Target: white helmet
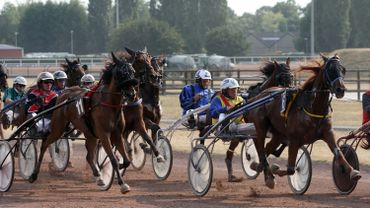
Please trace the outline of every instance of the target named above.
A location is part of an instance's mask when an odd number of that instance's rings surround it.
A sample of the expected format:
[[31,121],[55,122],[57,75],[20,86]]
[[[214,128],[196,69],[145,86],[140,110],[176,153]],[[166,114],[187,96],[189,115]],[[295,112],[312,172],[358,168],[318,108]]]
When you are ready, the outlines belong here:
[[91,83],[95,82],[95,78],[90,74],[86,74],[82,76],[84,77],[81,78],[81,82],[84,83]]
[[14,79],[13,84],[25,85],[26,87],[27,83],[27,80],[22,76],[18,76]]
[[43,72],[39,74],[37,78],[37,82],[43,81],[46,80],[54,80],[54,79],[53,75],[49,72]]
[[199,78],[199,73],[205,69],[200,69],[198,70],[197,70],[194,77],[195,79],[199,79],[200,77]]
[[211,73],[207,70],[200,70],[199,75],[199,79],[208,80],[212,80]]
[[53,75],[55,79],[55,80],[62,79],[68,79],[67,74],[63,71],[59,70],[55,72],[54,71]]
[[229,88],[238,88],[240,87],[237,81],[238,80],[236,80],[233,78],[228,78],[224,79],[221,83],[221,90],[223,90]]

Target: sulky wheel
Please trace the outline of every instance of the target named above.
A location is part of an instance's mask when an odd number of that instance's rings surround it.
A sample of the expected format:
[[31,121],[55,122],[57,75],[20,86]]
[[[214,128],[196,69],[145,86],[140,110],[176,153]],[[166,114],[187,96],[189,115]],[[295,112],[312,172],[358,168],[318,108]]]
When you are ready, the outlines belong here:
[[1,192],[5,192],[9,190],[12,185],[12,184],[14,177],[15,168],[13,155],[11,151],[11,147],[7,141],[0,141],[0,190]]
[[147,144],[146,143],[143,139],[138,133],[134,132],[131,137],[129,137],[130,150],[132,158],[131,164],[135,170],[140,170],[144,167],[146,160],[146,155],[144,150],[142,147],[143,144]]
[[198,196],[204,196],[209,190],[211,186],[213,175],[213,167],[211,157],[208,151],[204,145],[199,144],[194,147],[191,152],[188,163],[188,179],[191,186],[194,194]]
[[109,190],[112,184],[114,177],[114,170],[110,160],[103,147],[104,146],[99,145],[97,151],[97,162],[101,177],[104,183],[104,185],[100,186],[100,189],[103,191]]
[[[357,181],[353,180],[350,179],[350,173],[347,173],[342,165],[340,165],[338,161],[334,156],[332,167],[332,171],[334,183],[337,189],[340,194],[347,195],[351,193],[355,188],[357,184]],[[354,169],[359,170],[359,161],[357,155],[355,151],[350,145],[346,144],[342,145],[340,148],[344,156],[347,161]]]
[[58,139],[58,140],[51,144],[49,148],[52,159],[53,165],[55,170],[59,172],[63,172],[67,168],[70,157],[70,150],[69,141],[66,139]]
[[166,137],[160,136],[156,141],[156,147],[160,155],[164,157],[164,162],[158,162],[156,157],[152,153],[152,164],[154,172],[156,176],[159,180],[164,180],[168,178],[172,169],[173,159],[172,147],[169,141]]
[[310,185],[312,176],[312,164],[309,152],[307,151],[306,147],[302,146],[298,151],[296,162],[295,171],[296,172],[292,175],[288,175],[288,182],[291,189],[293,193],[299,195],[303,195],[308,189]]
[[258,172],[250,168],[250,165],[254,162],[259,163],[259,159],[254,143],[252,139],[249,139],[244,142],[241,150],[241,161],[244,172],[246,175],[248,179],[255,179],[259,174]]
[[36,168],[37,162],[37,152],[36,148],[35,143],[32,139],[21,139],[19,143],[18,150],[18,154],[19,170],[21,177],[27,180],[28,180]]

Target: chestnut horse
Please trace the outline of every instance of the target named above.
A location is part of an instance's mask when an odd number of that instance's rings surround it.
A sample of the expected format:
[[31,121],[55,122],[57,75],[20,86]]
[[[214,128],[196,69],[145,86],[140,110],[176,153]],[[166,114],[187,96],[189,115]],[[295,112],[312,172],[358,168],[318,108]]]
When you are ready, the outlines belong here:
[[[8,87],[7,79],[7,75],[6,73],[3,65],[1,64],[0,63],[0,92],[1,90],[3,93]],[[4,139],[3,129],[0,126],[0,138],[3,139]],[[2,110],[3,103],[1,99],[0,103],[0,107]],[[0,93],[0,98],[2,98],[1,93],[1,92]],[[0,116],[3,117],[3,115]]]
[[98,139],[99,139],[111,162],[123,194],[130,191],[130,187],[124,182],[123,177],[119,172],[119,166],[116,158],[112,150],[112,144],[116,146],[121,155],[125,158],[127,157],[123,144],[122,132],[125,127],[125,122],[122,110],[122,106],[128,98],[132,98],[134,90],[133,86],[137,85],[137,81],[134,77],[134,70],[130,64],[124,60],[118,60],[112,52],[112,63],[107,64],[97,89],[92,91],[89,104],[91,109],[85,113],[81,104],[81,96],[87,91],[78,87],[74,87],[67,89],[67,91],[58,97],[57,104],[62,102],[68,99],[78,97],[78,101],[72,104],[66,105],[53,111],[50,129],[51,131],[46,140],[43,140],[40,152],[39,160],[36,169],[28,181],[34,182],[37,178],[42,162],[44,154],[48,146],[62,136],[67,125],[70,122],[79,130],[83,132],[86,138],[86,142],[87,154],[86,158],[97,180],[97,185],[104,185],[99,171],[95,162],[95,156]]
[[[322,55],[324,63],[318,66],[306,67],[302,67],[301,70],[314,72],[314,75],[305,82],[302,87],[297,90],[288,90],[285,88],[271,88],[264,91],[253,99],[257,99],[262,97],[269,93],[281,90],[287,90],[287,93],[296,93],[295,97],[286,118],[281,116],[281,110],[282,98],[279,96],[269,103],[252,110],[248,114],[248,120],[253,122],[256,128],[257,136],[254,140],[255,146],[260,160],[260,164],[252,163],[250,167],[258,172],[264,171],[265,179],[265,184],[270,188],[274,188],[274,177],[267,160],[266,157],[273,152],[278,145],[286,139],[285,143],[289,144],[288,159],[288,165],[287,170],[277,170],[273,172],[280,176],[294,174],[297,154],[300,147],[306,144],[310,144],[319,139],[325,141],[334,155],[339,161],[346,171],[350,173],[351,179],[358,180],[361,178],[359,171],[355,170],[348,164],[336,143],[330,115],[332,93],[338,98],[343,98],[346,89],[344,85],[343,80],[345,73],[345,68],[341,63],[339,57],[335,56],[330,59]],[[266,134],[269,129],[273,135],[271,141],[271,145],[268,145],[264,148]]]

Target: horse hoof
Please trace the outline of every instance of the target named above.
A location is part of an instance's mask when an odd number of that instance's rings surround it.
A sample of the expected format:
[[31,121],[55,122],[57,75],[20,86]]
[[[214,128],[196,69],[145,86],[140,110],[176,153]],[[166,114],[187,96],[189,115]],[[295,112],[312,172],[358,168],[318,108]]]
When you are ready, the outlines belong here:
[[350,174],[350,176],[351,180],[356,181],[357,181],[362,177],[360,173],[360,171],[356,170],[352,170]]
[[120,190],[122,194],[126,194],[127,193],[131,190],[129,185],[125,183],[123,185],[122,183]]
[[270,167],[271,170],[273,174],[276,174],[277,172],[280,168],[278,164],[272,164]]
[[267,180],[265,183],[268,188],[273,189],[274,189],[275,183],[276,182],[272,179],[273,180]]
[[37,175],[36,174],[32,174],[28,180],[29,183],[32,183],[36,181],[37,179]]
[[228,182],[233,182],[238,183],[243,181],[243,177],[237,177],[233,175],[230,175],[228,178]]
[[105,185],[104,181],[100,178],[97,178],[96,180],[96,184],[99,186],[104,186]]
[[258,165],[260,164],[256,162],[252,162],[250,166],[251,169],[259,173],[263,170],[262,169],[260,165]]
[[165,162],[165,160],[163,156],[162,155],[158,155],[157,158],[156,158],[158,163]]

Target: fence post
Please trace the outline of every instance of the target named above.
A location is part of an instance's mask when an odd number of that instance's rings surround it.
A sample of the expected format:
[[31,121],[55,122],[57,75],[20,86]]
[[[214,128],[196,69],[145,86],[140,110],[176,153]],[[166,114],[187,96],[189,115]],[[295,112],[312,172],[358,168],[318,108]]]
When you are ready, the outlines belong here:
[[360,98],[361,92],[360,94],[361,88],[361,87],[360,80],[361,82],[360,77],[360,72],[361,71],[357,70],[357,99],[360,100],[362,100]]

